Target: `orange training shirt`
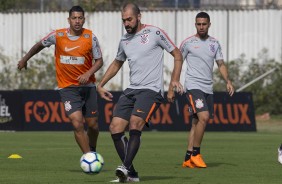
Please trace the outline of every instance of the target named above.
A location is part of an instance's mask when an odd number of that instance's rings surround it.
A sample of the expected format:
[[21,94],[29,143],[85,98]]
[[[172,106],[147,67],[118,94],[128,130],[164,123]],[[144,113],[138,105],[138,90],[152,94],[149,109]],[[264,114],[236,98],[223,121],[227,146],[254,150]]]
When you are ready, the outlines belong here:
[[[64,88],[73,85],[80,85],[77,79],[78,77],[89,70],[92,66],[93,57],[92,50],[92,31],[83,28],[83,31],[80,37],[76,40],[70,40],[67,35],[67,29],[62,29],[56,30],[56,39],[55,54],[56,76],[59,88]],[[88,83],[96,81],[93,74],[89,79]]]

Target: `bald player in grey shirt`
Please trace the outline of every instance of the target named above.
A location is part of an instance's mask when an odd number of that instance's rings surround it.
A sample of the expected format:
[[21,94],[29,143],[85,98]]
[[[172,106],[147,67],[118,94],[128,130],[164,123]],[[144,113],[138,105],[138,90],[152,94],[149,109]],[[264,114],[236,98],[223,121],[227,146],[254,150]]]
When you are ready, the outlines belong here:
[[200,153],[200,146],[204,135],[204,131],[207,123],[210,118],[213,118],[213,68],[215,60],[220,72],[226,83],[227,90],[230,96],[235,92],[231,82],[228,78],[228,74],[227,69],[224,63],[221,47],[218,41],[214,38],[208,35],[208,30],[211,24],[209,15],[204,12],[199,12],[196,17],[196,21],[195,25],[197,30],[197,34],[185,39],[180,46],[180,50],[184,59],[186,60],[187,66],[185,77],[185,86],[189,109],[193,117],[191,130],[189,136],[187,149],[184,161],[182,165],[183,167],[194,168],[194,167],[203,168],[207,167],[206,163],[204,162]]
[[[119,71],[124,62],[128,62],[130,70],[130,84],[128,88],[124,90],[115,107],[113,114],[113,118],[110,125],[110,131],[117,152],[123,164],[116,169],[117,180],[113,180],[113,182],[136,182],[140,181],[137,173],[134,168],[132,163],[134,158],[137,153],[140,146],[140,139],[142,130],[145,124],[147,124],[153,114],[164,100],[163,95],[163,50],[169,52],[174,58],[174,66],[172,74],[167,97],[170,102],[174,102],[174,89],[182,94],[183,88],[179,81],[183,59],[179,50],[169,38],[163,30],[153,26],[141,24],[141,15],[137,4],[129,3],[123,6],[122,15],[123,23],[127,32],[120,40],[117,56],[104,75],[97,89],[101,97],[111,102],[113,95],[102,87]],[[125,135],[125,128],[129,125],[129,141]]]
[[169,53],[173,51],[176,47],[171,41],[164,31],[156,27],[149,25],[144,24],[141,30],[135,34],[125,34],[122,38],[120,42],[117,55],[116,60],[124,62],[127,58],[130,70],[130,84],[128,88],[135,89],[150,89],[156,92],[160,92],[160,90],[163,95],[163,63],[164,57],[163,52],[164,48]]

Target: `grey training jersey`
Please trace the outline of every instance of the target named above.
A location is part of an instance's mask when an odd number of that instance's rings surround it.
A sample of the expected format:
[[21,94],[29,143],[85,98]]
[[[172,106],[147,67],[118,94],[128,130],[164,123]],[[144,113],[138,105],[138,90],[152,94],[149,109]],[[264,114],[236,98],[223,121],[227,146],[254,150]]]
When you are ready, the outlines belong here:
[[144,25],[146,26],[141,30],[135,34],[125,34],[120,41],[117,55],[115,60],[124,61],[128,60],[130,71],[130,83],[129,88],[136,89],[150,89],[157,92],[163,91],[163,61],[164,57],[163,48],[168,52],[173,51],[176,47],[163,30],[160,29],[160,28],[148,25]]
[[188,90],[194,89],[198,89],[204,92],[209,94],[213,94],[213,71],[214,61],[219,60],[223,60],[222,50],[220,45],[218,41],[214,38],[209,36],[206,40],[202,40],[194,35],[184,40],[180,46],[180,50],[184,59],[186,59],[187,68],[185,76],[185,88]]

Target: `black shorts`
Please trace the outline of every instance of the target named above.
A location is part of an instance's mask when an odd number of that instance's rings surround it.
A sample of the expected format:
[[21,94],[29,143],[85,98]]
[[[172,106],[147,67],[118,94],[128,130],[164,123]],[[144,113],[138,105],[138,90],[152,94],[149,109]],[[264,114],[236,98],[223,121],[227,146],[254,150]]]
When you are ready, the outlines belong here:
[[214,115],[213,102],[213,94],[209,94],[205,93],[200,90],[196,89],[191,89],[193,90],[187,90],[186,96],[188,100],[188,108],[191,113],[192,115],[193,113],[193,117],[197,118],[197,113],[200,112],[204,111],[208,111],[210,116],[210,119],[212,119]]
[[116,105],[113,113],[113,117],[119,117],[128,121],[130,120],[131,115],[134,115],[140,117],[147,123],[156,110],[158,109],[160,105],[164,100],[164,99],[161,94],[161,92],[158,93],[152,90],[148,89],[134,89],[126,88],[128,89],[124,90],[118,101]]
[[61,95],[61,100],[64,104],[65,110],[68,116],[74,112],[77,111],[81,111],[85,118],[86,117],[96,117],[98,116],[98,112],[97,97],[96,87],[69,87],[59,90],[60,97]]

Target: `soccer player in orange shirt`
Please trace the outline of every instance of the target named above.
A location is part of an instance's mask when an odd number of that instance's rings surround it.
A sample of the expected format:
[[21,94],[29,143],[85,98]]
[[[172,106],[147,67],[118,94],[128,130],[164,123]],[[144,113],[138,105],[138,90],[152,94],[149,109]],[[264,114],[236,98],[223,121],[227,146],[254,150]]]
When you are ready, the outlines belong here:
[[[82,152],[85,153],[92,151],[96,151],[97,138],[99,133],[98,124],[98,114],[97,95],[95,83],[96,79],[94,74],[102,67],[103,63],[102,55],[98,40],[91,30],[83,28],[85,22],[84,11],[80,6],[73,6],[69,11],[69,15],[68,20],[70,27],[56,30],[49,34],[33,46],[29,51],[18,63],[18,69],[20,70],[24,68],[27,69],[27,63],[29,59],[46,47],[50,47],[51,45],[55,45],[55,55],[56,77],[61,98],[61,100],[64,104],[65,110],[74,128],[74,136]],[[87,134],[86,135],[84,128],[84,121],[88,126]]]

